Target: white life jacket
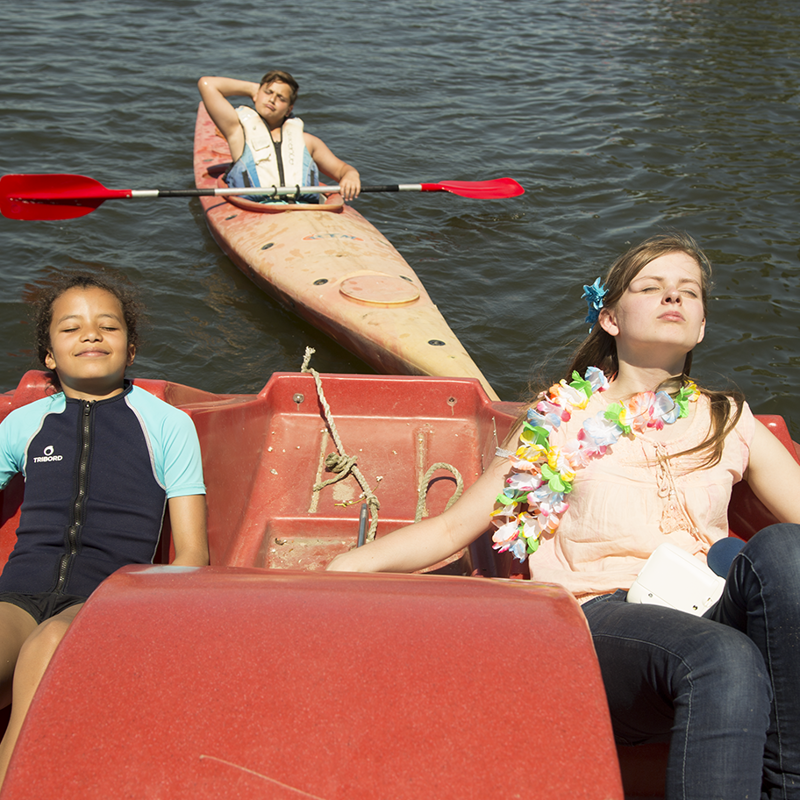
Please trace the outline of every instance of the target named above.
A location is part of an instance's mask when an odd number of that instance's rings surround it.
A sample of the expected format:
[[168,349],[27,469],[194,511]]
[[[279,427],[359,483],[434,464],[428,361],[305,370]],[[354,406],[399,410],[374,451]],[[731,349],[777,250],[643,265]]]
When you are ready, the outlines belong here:
[[[318,170],[306,148],[303,133],[304,126],[302,120],[295,118],[286,119],[281,127],[280,163],[283,168],[283,181],[280,173],[278,152],[269,129],[258,113],[246,106],[236,108],[246,138],[244,152],[228,173],[227,181],[230,186],[288,186],[319,185]],[[319,202],[316,196],[311,202]]]

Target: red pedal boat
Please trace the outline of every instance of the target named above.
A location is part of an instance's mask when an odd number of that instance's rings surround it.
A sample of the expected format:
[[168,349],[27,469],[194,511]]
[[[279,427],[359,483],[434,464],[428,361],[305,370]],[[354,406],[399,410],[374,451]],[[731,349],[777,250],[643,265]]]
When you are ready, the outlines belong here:
[[[208,494],[211,567],[188,568],[148,565],[129,566],[109,577],[89,599],[56,653],[30,709],[3,790],[3,798],[57,797],[282,798],[458,798],[559,797],[621,800],[623,793],[658,796],[665,748],[615,748],[600,675],[586,626],[576,601],[559,586],[509,578],[511,563],[483,541],[426,575],[352,575],[320,571],[335,554],[353,546],[358,536],[361,489],[352,475],[319,490],[326,455],[335,450],[312,375],[278,372],[257,395],[218,395],[167,382],[136,379],[137,384],[191,414],[201,441]],[[426,515],[441,513],[458,480],[447,470],[425,474],[438,461],[453,466],[467,486],[476,479],[515,419],[516,405],[491,401],[476,379],[323,375],[320,382],[344,448],[380,500],[378,536],[414,520],[421,483]],[[737,485],[731,507],[731,530],[746,538],[770,520],[744,484]],[[23,487],[18,477],[0,495],[0,564],[14,544]],[[44,372],[28,372],[15,390],[0,396],[0,418],[49,391]],[[795,448],[781,417],[760,417],[788,447]],[[168,563],[170,542],[166,524],[159,558]]]

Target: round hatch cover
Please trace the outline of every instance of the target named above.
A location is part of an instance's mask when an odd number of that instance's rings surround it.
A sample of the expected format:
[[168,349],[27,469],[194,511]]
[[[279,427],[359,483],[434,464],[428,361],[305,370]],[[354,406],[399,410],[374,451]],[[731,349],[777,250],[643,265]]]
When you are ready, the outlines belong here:
[[397,277],[384,274],[372,273],[347,278],[340,284],[340,292],[350,299],[366,303],[385,305],[399,305],[411,303],[419,298],[419,292],[414,285]]

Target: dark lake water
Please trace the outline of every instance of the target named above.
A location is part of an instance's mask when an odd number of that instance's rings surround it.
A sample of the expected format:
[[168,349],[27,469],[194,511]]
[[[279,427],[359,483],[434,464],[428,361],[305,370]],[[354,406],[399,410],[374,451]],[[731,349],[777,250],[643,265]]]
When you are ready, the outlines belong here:
[[[0,172],[70,172],[92,176],[110,188],[184,188],[193,186],[191,147],[201,74],[222,74],[256,80],[270,67],[289,69],[302,85],[296,113],[370,184],[514,177],[528,190],[520,199],[486,202],[445,195],[369,195],[356,206],[404,254],[467,349],[503,399],[518,399],[541,365],[558,366],[585,331],[581,284],[592,281],[627,245],[670,227],[688,230],[703,244],[716,267],[709,333],[695,356],[695,377],[710,384],[729,377],[746,392],[756,412],[784,414],[800,440],[798,324],[800,64],[800,5],[794,0],[446,0],[281,4],[171,0],[33,0],[0,4],[4,59],[0,87]],[[316,348],[313,365],[322,372],[370,372],[367,366],[266,297],[223,256],[207,232],[197,200],[109,201],[86,218],[62,222],[0,221],[2,268],[0,390],[12,388],[33,361],[24,297],[28,286],[56,270],[87,265],[117,269],[140,287],[152,322],[133,374],[173,380],[219,392],[256,392],[275,370],[298,370],[306,344]]]

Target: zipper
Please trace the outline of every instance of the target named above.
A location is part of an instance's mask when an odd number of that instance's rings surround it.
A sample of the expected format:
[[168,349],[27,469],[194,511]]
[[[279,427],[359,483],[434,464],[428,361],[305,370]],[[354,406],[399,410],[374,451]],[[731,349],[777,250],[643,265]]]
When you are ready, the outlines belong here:
[[[279,175],[279,179],[281,187],[286,187],[284,167],[282,159],[282,137],[281,140],[273,140],[273,145],[277,158],[276,158]],[[284,201],[290,204],[297,204],[297,198],[290,196],[284,196]]]
[[279,174],[279,179],[281,187],[285,187],[285,177],[284,168],[282,160],[282,140],[273,140],[273,145],[276,155],[277,166]]
[[89,459],[91,444],[91,415],[95,401],[81,400],[80,436],[81,446],[78,467],[78,481],[72,507],[70,524],[67,533],[67,546],[66,551],[61,557],[58,572],[58,580],[55,591],[62,592],[68,576],[69,568],[77,553],[83,521],[83,515],[87,492]]

